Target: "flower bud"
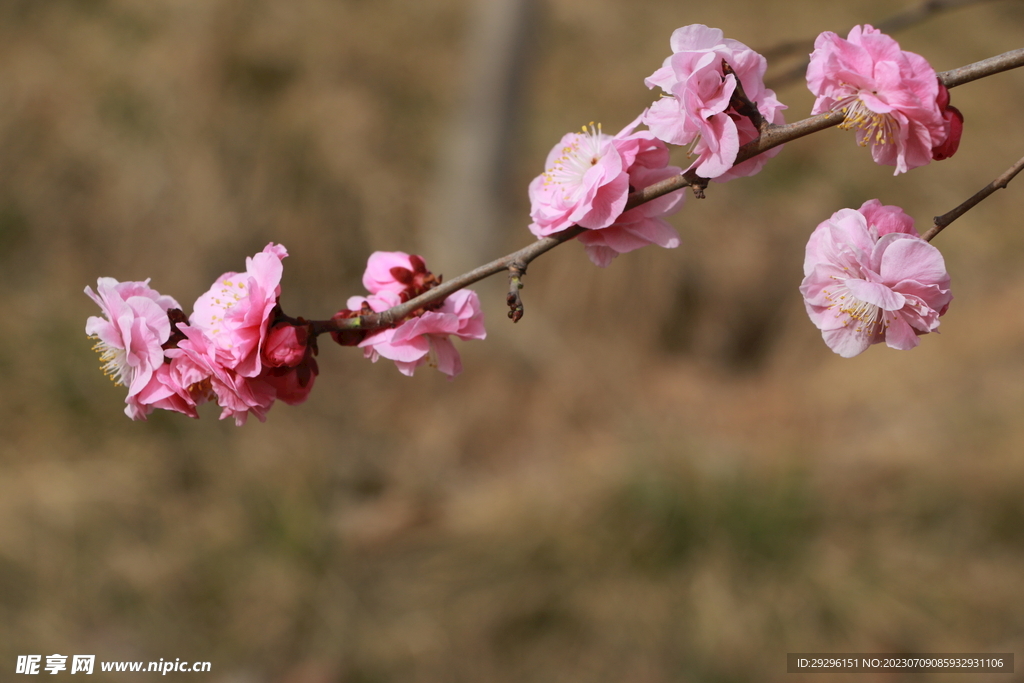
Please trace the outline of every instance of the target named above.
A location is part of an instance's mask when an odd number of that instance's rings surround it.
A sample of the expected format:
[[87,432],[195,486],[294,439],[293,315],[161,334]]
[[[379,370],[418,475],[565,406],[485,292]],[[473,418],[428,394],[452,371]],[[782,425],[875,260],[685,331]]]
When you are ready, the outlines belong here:
[[270,367],[295,367],[304,359],[308,344],[308,326],[298,326],[287,323],[279,323],[272,328],[267,336],[263,351],[263,362]]

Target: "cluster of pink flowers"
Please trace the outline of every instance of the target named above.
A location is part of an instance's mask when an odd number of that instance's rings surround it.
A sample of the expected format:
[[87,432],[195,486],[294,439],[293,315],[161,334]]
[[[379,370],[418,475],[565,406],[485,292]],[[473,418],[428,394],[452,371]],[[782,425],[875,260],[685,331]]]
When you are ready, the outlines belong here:
[[155,409],[166,409],[197,417],[196,407],[214,399],[222,408],[221,419],[232,415],[238,425],[244,424],[250,412],[262,421],[277,398],[293,405],[306,400],[318,370],[315,359],[316,345],[304,327],[285,324],[270,326],[278,301],[286,248],[272,243],[246,262],[245,273],[226,272],[195,303],[193,315],[187,319],[175,299],[160,295],[145,282],[118,282],[110,278],[99,279],[96,294],[88,286],[85,291],[100,307],[104,317],[90,317],[85,332],[98,338],[97,347],[112,379],[129,387],[126,412],[132,419],[143,419]]
[[766,121],[775,124],[784,123],[784,107],[762,81],[768,64],[765,58],[739,41],[724,38],[722,30],[696,24],[676,29],[669,42],[673,53],[645,82],[649,88],[659,87],[667,95],[655,102],[642,118],[659,139],[675,145],[692,145],[691,153],[697,157],[691,166],[700,176],[721,181],[757,174],[768,159],[782,151],[780,146],[734,167],[739,147],[759,137],[759,132],[750,118],[739,113],[732,104],[738,83],[747,97]]
[[[173,298],[159,294],[148,283],[99,278],[96,291],[85,289],[103,313],[88,319],[85,331],[96,340],[105,374],[128,389],[126,414],[141,420],[158,408],[197,417],[197,406],[214,400],[240,426],[252,414],[262,421],[276,400],[298,405],[306,400],[318,375],[316,335],[329,331],[337,344],[362,347],[366,359],[392,359],[404,375],[427,363],[452,378],[461,372],[461,360],[451,337],[468,340],[486,338],[479,298],[467,289],[407,313],[388,328],[367,331],[335,322],[391,310],[441,284],[421,257],[398,251],[371,254],[362,280],[368,294],[351,297],[331,321],[314,322],[285,316],[279,304],[285,247],[272,243],[247,261],[244,273],[226,272],[195,303],[189,318]],[[680,188],[627,210],[630,194],[683,174],[682,168],[671,165],[668,145],[689,145],[692,171],[702,178],[720,181],[756,174],[779,147],[736,164],[740,148],[760,136],[759,125],[783,123],[783,106],[764,84],[765,58],[716,29],[697,24],[677,29],[670,38],[672,53],[645,82],[666,94],[616,135],[607,135],[593,125],[564,136],[548,155],[544,172],[530,183],[531,232],[541,239],[575,227],[591,261],[604,268],[617,256],[651,244],[673,249],[680,236],[664,219],[680,209],[685,196]],[[897,349],[913,348],[920,335],[935,331],[952,298],[942,255],[914,231],[913,220],[897,207],[870,200],[857,210],[843,209],[818,226],[807,245],[801,290],[809,316],[834,352],[849,358],[882,341]],[[964,118],[950,103],[948,91],[922,56],[900,50],[897,42],[868,25],[853,28],[845,41],[829,31],[818,36],[807,73],[807,83],[816,97],[813,113],[839,112],[879,163],[894,165],[897,173],[954,155],[960,142]]]
[[869,200],[857,210],[842,209],[820,224],[812,234],[806,248],[803,282],[800,287],[810,319],[821,330],[825,342],[835,353],[848,358],[858,355],[873,344],[884,342],[890,347],[903,350],[918,346],[920,335],[935,331],[952,298],[949,276],[939,250],[920,237],[914,227],[914,221],[897,206],[883,206],[878,200]]
[[[241,426],[252,413],[262,422],[276,399],[292,405],[306,401],[318,373],[316,336],[309,321],[284,317],[279,305],[285,247],[271,243],[260,253],[247,259],[245,273],[226,272],[196,301],[192,315],[187,318],[173,298],[156,293],[146,282],[118,282],[111,278],[99,278],[96,292],[87,286],[85,292],[99,305],[103,315],[88,318],[85,332],[95,338],[105,372],[116,384],[128,386],[126,414],[133,419],[144,419],[155,409],[173,410],[197,418],[197,406],[214,400],[221,408],[221,419],[231,416]],[[419,311],[398,327],[359,337],[368,357],[393,358],[406,375],[433,353],[441,370],[453,377],[461,368],[459,357],[447,336],[453,334],[465,339],[482,339],[485,335],[478,301],[474,292],[460,291],[432,309]],[[438,282],[418,256],[379,252],[371,256],[364,280],[372,296],[351,298],[349,306],[381,312],[433,287]]]
[[[684,169],[669,165],[668,144],[690,145],[697,158],[689,167],[702,177],[720,181],[756,174],[779,147],[735,165],[739,148],[760,135],[754,120],[736,110],[733,97],[739,87],[764,120],[782,124],[784,107],[762,81],[767,66],[763,57],[739,42],[723,38],[722,32],[699,24],[676,29],[670,41],[673,53],[646,82],[649,87],[659,86],[667,94],[615,136],[606,135],[592,125],[581,132],[568,134],[549,152],[544,172],[530,183],[532,231],[539,239],[576,226],[587,229],[579,237],[593,263],[606,267],[616,256],[653,243],[670,249],[679,245],[678,233],[663,219],[681,209],[684,197],[680,189],[625,212],[629,193],[681,174]],[[646,131],[635,131],[641,122],[650,128]]]
[[[683,172],[670,164],[666,144],[690,146],[689,153],[697,157],[688,168],[703,178],[721,182],[758,173],[769,159],[781,151],[781,145],[737,164],[739,149],[760,136],[757,119],[770,124],[784,124],[783,106],[764,82],[766,59],[742,43],[724,37],[722,30],[696,24],[677,29],[670,38],[672,53],[645,82],[666,94],[617,135],[609,137],[593,126],[564,136],[548,155],[545,172],[530,182],[531,230],[539,239],[576,226],[587,230],[579,236],[593,262],[605,267],[618,255],[652,243],[671,248],[679,244],[678,234],[662,218],[680,209],[683,197],[679,191],[624,212],[630,193]],[[897,173],[955,154],[964,127],[962,114],[949,104],[949,92],[922,56],[900,50],[897,42],[870,26],[855,27],[845,41],[829,31],[818,36],[806,76],[810,89],[817,97],[813,112],[839,111],[846,117],[842,127],[857,129],[858,142],[870,146],[876,162],[895,165]],[[639,123],[647,124],[649,131],[634,131]]]
[[[904,350],[918,346],[920,335],[935,331],[952,298],[950,281],[941,252],[918,235],[913,220],[897,206],[884,206],[877,200],[869,200],[857,210],[843,208],[817,227],[807,243],[801,291],[810,320],[820,329],[827,345],[842,357],[853,357],[883,340],[890,347]],[[897,42],[869,25],[854,27],[845,40],[828,31],[817,37],[807,72],[807,84],[816,98],[812,113],[839,112],[845,116],[841,128],[856,129],[858,144],[870,147],[875,162],[895,166],[895,174],[952,156],[958,149],[963,127],[963,115],[950,104],[949,91],[922,56],[901,50]]]
[[816,97],[812,113],[839,112],[846,116],[842,128],[856,129],[858,144],[870,147],[876,163],[895,166],[895,174],[952,156],[959,145],[963,124],[962,114],[949,104],[949,93],[925,58],[901,49],[895,40],[869,25],[853,27],[845,40],[832,32],[825,32],[817,37],[807,72],[808,87]]
[[[702,178],[720,181],[756,174],[781,146],[736,164],[740,147],[759,138],[759,123],[782,124],[784,107],[763,83],[767,60],[742,43],[724,37],[722,31],[697,24],[677,29],[670,38],[672,53],[646,81],[648,88],[658,87],[666,94],[619,134],[609,137],[593,127],[565,135],[548,156],[545,172],[530,183],[532,231],[539,239],[573,227],[586,228],[579,236],[593,262],[604,267],[617,255],[652,243],[675,248],[679,236],[662,218],[680,209],[682,198],[678,190],[624,212],[630,193],[683,172],[670,164],[666,144],[687,145],[696,159],[689,168]],[[864,204],[859,211],[842,210],[816,229],[808,245],[802,290],[809,314],[833,350],[848,358],[883,340],[895,348],[912,348],[920,335],[935,330],[950,300],[949,282],[940,253],[915,233],[912,220],[897,207],[884,207],[876,200]],[[827,31],[817,38],[806,78],[816,98],[813,114],[836,110],[846,117],[841,127],[856,129],[859,144],[870,145],[876,162],[895,165],[897,173],[955,154],[963,129],[963,115],[949,103],[949,92],[923,57],[900,50],[897,42],[870,26],[854,27],[846,41]],[[649,131],[635,132],[638,123],[647,124]]]

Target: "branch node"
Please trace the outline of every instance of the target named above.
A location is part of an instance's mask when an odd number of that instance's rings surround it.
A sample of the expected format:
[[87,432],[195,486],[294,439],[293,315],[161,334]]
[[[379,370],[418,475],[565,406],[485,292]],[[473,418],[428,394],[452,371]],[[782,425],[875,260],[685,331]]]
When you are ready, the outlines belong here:
[[524,286],[522,279],[526,272],[526,263],[518,259],[509,264],[508,268],[509,274],[509,290],[507,295],[506,302],[510,309],[507,316],[515,323],[519,321],[523,317],[524,311],[524,307],[520,295],[520,291]]

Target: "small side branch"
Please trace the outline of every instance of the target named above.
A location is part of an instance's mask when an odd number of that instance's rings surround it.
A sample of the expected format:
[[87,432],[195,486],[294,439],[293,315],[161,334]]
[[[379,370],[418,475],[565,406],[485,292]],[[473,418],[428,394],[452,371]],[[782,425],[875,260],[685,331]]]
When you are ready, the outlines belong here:
[[526,264],[520,261],[515,261],[509,265],[508,269],[509,275],[509,291],[507,297],[507,304],[509,308],[508,316],[514,324],[521,319],[524,313],[524,307],[521,299],[520,292],[524,285],[522,279],[526,272]]
[[934,217],[934,225],[922,236],[926,241],[930,241],[945,228],[954,221],[999,189],[1005,189],[1011,180],[1024,169],[1024,158],[1021,158],[1005,172],[971,197],[952,210],[940,216]]

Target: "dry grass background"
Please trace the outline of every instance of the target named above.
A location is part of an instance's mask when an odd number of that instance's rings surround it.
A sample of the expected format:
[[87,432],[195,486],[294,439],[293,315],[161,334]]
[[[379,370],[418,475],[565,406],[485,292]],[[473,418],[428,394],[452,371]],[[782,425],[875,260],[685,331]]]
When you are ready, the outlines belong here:
[[[274,408],[267,422],[238,429],[207,410],[199,422],[169,414],[132,424],[121,414],[123,394],[102,376],[82,328],[94,305],[80,292],[98,276],[144,279],[188,305],[220,274],[273,240],[288,246],[282,303],[290,313],[325,318],[359,290],[361,266],[372,249],[420,250],[445,129],[459,99],[469,0],[292,0],[0,0],[0,277],[8,307],[0,351],[0,669],[9,680],[17,654],[96,654],[99,660],[208,659],[213,672],[177,678],[233,683],[362,683],[392,681],[783,681],[787,651],[1024,651],[1024,421],[1024,236],[1019,185],[998,194],[940,236],[957,296],[938,334],[909,354],[876,347],[848,362],[833,356],[804,316],[798,295],[804,239],[832,211],[878,196],[924,221],[950,208],[1020,157],[1024,148],[1024,71],[1006,74],[953,91],[968,122],[959,156],[894,179],[837,130],[792,144],[758,177],[718,186],[676,216],[683,247],[632,253],[601,272],[570,244],[534,263],[527,281],[525,319],[514,327],[504,320],[500,281],[480,286],[492,338],[462,347],[467,372],[451,384],[427,369],[411,380],[350,350],[323,345],[321,378],[306,406]],[[652,99],[642,81],[665,57],[672,28],[703,22],[757,48],[889,17],[891,3],[792,3],[544,0],[531,27],[528,84],[516,111],[501,239],[509,250],[528,241],[526,188],[554,140],[590,119],[616,131]],[[944,70],[1024,45],[1024,5],[1005,0],[947,14],[900,34],[901,43]],[[799,84],[779,90],[792,121],[809,111],[811,98]],[[441,252],[428,254],[435,269],[453,276]]]

